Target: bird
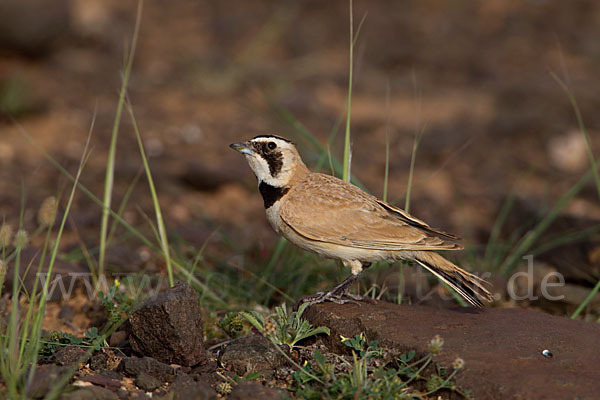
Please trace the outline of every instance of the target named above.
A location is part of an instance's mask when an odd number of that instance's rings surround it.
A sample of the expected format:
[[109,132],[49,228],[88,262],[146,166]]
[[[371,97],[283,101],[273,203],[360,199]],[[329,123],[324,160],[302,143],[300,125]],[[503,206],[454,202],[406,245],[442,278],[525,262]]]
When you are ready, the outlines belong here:
[[486,281],[454,264],[435,251],[442,250],[462,250],[458,237],[433,228],[424,222],[401,209],[376,198],[350,183],[333,176],[309,170],[303,161],[294,143],[278,135],[260,135],[244,142],[231,143],[230,147],[244,155],[258,182],[258,190],[262,196],[267,218],[273,229],[292,243],[301,248],[325,257],[339,260],[351,270],[351,274],[331,290],[319,293],[306,299],[311,305],[328,301],[342,304],[362,297],[348,293],[350,287],[372,263],[383,261],[390,263],[400,260],[412,261],[430,272],[453,289],[471,305],[481,307],[492,300],[491,293],[485,288]]

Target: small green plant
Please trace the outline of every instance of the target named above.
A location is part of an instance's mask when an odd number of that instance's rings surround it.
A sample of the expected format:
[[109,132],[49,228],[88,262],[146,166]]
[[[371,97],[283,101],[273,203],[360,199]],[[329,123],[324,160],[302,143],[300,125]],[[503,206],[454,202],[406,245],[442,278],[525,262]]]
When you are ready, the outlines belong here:
[[76,337],[70,333],[55,331],[51,331],[47,336],[47,337],[40,340],[41,344],[39,355],[42,358],[47,358],[53,355],[60,347],[72,345],[74,346],[89,347],[93,347],[93,351],[97,351],[101,349],[101,345],[102,339],[97,327],[93,327],[86,331],[83,337]]
[[240,336],[243,331],[243,322],[244,318],[240,313],[236,312],[227,312],[224,317],[219,320],[217,325],[229,336],[233,338]]
[[459,391],[452,380],[465,363],[461,358],[454,361],[451,372],[433,361],[435,357],[441,350],[444,341],[437,335],[429,344],[429,352],[422,358],[415,360],[416,352],[412,351],[391,358],[387,350],[380,347],[377,341],[367,341],[365,334],[361,333],[352,338],[340,337],[343,344],[351,349],[351,360],[335,354],[333,362],[328,362],[325,356],[315,349],[312,364],[308,363],[293,375],[295,382],[294,390],[298,398],[315,399],[396,399],[425,398],[443,389],[468,397],[468,393]]
[[134,304],[135,300],[129,297],[127,293],[119,290],[121,283],[116,278],[106,294],[101,291],[98,292],[98,296],[102,304],[109,315],[109,319],[111,323],[117,323],[123,321],[127,318],[127,314]]
[[218,393],[224,396],[229,394],[232,390],[232,385],[228,382],[222,382],[217,385],[216,389]]
[[309,337],[323,333],[329,335],[330,331],[329,328],[322,326],[315,328],[305,319],[301,318],[303,313],[309,305],[308,303],[303,303],[296,312],[288,312],[285,303],[275,308],[275,313],[266,318],[257,312],[242,312],[241,314],[250,324],[274,343],[278,345],[288,345],[291,349],[299,342]]

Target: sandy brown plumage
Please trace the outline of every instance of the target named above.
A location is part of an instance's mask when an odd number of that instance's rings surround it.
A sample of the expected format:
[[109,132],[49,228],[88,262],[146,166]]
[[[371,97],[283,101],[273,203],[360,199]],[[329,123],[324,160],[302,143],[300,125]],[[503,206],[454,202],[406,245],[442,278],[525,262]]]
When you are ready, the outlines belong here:
[[329,175],[309,171],[300,158],[294,145],[287,140],[273,136],[256,137],[245,143],[236,143],[231,147],[245,154],[259,181],[259,187],[264,199],[267,216],[274,229],[299,247],[327,257],[340,259],[345,265],[352,268],[352,275],[331,291],[321,295],[316,301],[336,301],[345,294],[348,285],[358,278],[364,267],[378,261],[411,260],[430,271],[473,305],[482,306],[482,300],[491,301],[491,295],[486,289],[483,280],[453,264],[434,251],[441,250],[458,250],[462,249],[455,236],[435,229],[404,211],[382,201],[351,184]]
[[456,243],[445,239],[458,239],[450,235],[433,229],[423,222],[383,202],[352,185],[335,177],[319,173],[311,173],[303,180],[292,187],[280,209],[280,215],[283,221],[300,234],[308,239],[365,249],[396,250],[453,250],[463,248]]

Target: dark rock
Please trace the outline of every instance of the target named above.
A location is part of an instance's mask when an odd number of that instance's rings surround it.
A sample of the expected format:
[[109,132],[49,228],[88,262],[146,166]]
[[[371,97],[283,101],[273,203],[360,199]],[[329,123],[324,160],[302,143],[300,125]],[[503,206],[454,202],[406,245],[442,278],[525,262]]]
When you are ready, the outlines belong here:
[[150,357],[137,358],[133,357],[125,357],[119,365],[118,370],[123,372],[131,376],[137,377],[142,372],[152,376],[164,382],[167,381],[172,381],[175,375],[175,369],[169,365],[160,362]]
[[169,364],[174,363],[185,366],[192,366],[206,362],[207,358],[203,340],[203,333],[201,317],[201,310],[197,292],[185,282],[179,282],[176,286],[147,299],[129,318],[130,328],[130,342],[134,351]]
[[121,387],[121,383],[120,380],[109,377],[104,375],[99,374],[97,375],[93,375],[83,376],[79,377],[79,380],[92,383],[92,384],[100,386],[115,391]]
[[[18,0],[3,0],[0,4],[0,41],[0,48],[5,49],[9,48],[29,56],[38,56],[49,51],[57,39],[68,34],[70,23],[70,6],[68,0],[30,0],[26,1]],[[40,13],[39,10],[46,10]]]
[[75,309],[71,306],[67,305],[63,305],[58,315],[58,318],[62,319],[64,321],[71,322],[73,319],[75,315]]
[[50,364],[37,366],[32,380],[28,385],[26,391],[27,395],[32,398],[44,398],[52,386],[68,369],[67,367]]
[[284,398],[281,391],[276,389],[265,386],[258,382],[241,382],[235,386],[228,397],[229,400],[250,400],[254,399],[259,400],[279,400]]
[[63,346],[58,349],[54,354],[54,358],[57,364],[62,365],[69,365],[77,363],[83,363],[87,362],[88,358],[83,359],[82,356],[86,353],[87,349],[77,346]]
[[214,389],[207,383],[203,381],[200,381],[191,376],[178,376],[176,380],[173,383],[166,398],[172,395],[174,400],[217,400],[217,395]]
[[[129,393],[126,389],[122,388],[121,388],[117,390],[117,395],[120,400],[129,400],[133,397],[130,398]],[[144,398],[143,396],[142,399],[146,399],[147,398],[144,394]]]
[[142,371],[137,376],[135,380],[136,386],[145,391],[149,392],[153,391],[162,385],[163,382],[152,376]]
[[130,393],[126,391],[125,391],[124,395],[124,399],[129,400],[146,400],[150,398],[144,393],[140,392],[138,392]]
[[219,361],[227,368],[232,368],[230,369],[241,377],[248,372],[255,372],[267,378],[271,377],[276,369],[286,365],[286,360],[274,347],[270,341],[262,336],[251,334],[236,339],[226,346],[219,355]]
[[190,372],[193,374],[199,374],[197,375],[206,374],[211,374],[215,372],[216,372],[219,367],[217,362],[215,361],[210,361],[205,364],[203,364],[197,367],[192,369]]
[[110,337],[109,341],[109,345],[112,347],[119,347],[125,344],[126,340],[128,339],[128,335],[126,331],[115,331]]
[[102,370],[99,375],[103,376],[116,380],[121,381],[123,377],[121,374],[116,371],[112,370]]
[[95,371],[105,369],[107,366],[108,357],[105,353],[99,352],[98,352],[91,357],[89,361],[90,370],[91,369]]
[[186,169],[181,176],[182,181],[195,189],[202,191],[212,191],[217,189],[223,185],[238,180],[240,175],[240,169],[237,163],[234,164],[214,166],[211,164],[202,164],[194,162],[188,164]]
[[[527,399],[594,398],[598,394],[600,377],[597,367],[600,363],[600,348],[597,341],[600,336],[600,325],[550,315],[526,309],[468,308],[439,309],[413,305],[402,305],[380,302],[376,304],[343,304],[325,303],[312,306],[305,311],[304,317],[315,326],[328,326],[331,330],[331,336],[322,338],[331,349],[341,350],[342,345],[339,340],[340,335],[351,337],[365,331],[368,340],[377,340],[384,346],[403,352],[413,350],[426,354],[429,340],[438,333],[444,340],[443,350],[436,360],[448,367],[458,356],[466,361],[464,370],[457,374],[456,381],[461,389],[471,390],[476,399]],[[541,352],[546,349],[554,353],[552,358],[545,357]]]
[[67,393],[61,396],[60,400],[119,400],[118,396],[113,392],[107,389],[101,387],[95,386],[91,386],[76,390],[72,392]]

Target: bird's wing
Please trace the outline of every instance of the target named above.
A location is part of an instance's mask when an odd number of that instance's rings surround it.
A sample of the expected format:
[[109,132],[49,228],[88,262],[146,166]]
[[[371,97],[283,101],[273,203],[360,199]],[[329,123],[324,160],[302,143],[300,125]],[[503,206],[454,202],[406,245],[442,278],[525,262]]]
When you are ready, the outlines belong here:
[[461,245],[445,239],[455,239],[453,236],[436,231],[423,222],[396,208],[379,201],[374,197],[354,186],[332,176],[314,173],[291,189],[288,193],[280,209],[280,215],[283,221],[297,233],[308,239],[351,247],[379,250],[447,250],[460,249]]

